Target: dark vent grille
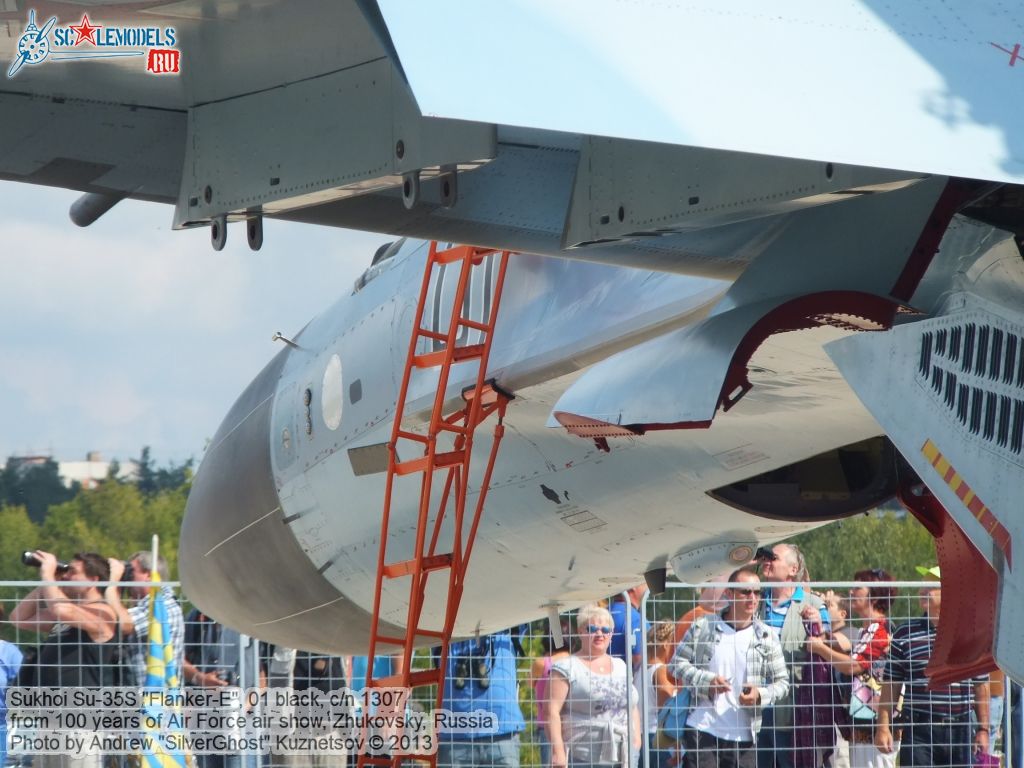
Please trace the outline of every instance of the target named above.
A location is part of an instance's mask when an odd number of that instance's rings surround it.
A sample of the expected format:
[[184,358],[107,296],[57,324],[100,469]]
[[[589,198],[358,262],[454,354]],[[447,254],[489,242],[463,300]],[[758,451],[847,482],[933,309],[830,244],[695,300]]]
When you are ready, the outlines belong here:
[[1014,412],[1011,430],[1010,449],[1016,453],[1020,454],[1024,443],[1024,401],[1016,400],[1014,403]]
[[989,440],[993,439],[995,432],[997,412],[997,395],[992,392],[987,392],[985,396],[985,410],[983,434],[984,438]]
[[[987,382],[1024,389],[1024,337],[987,324],[967,323],[961,326],[922,332],[918,369],[920,374],[936,396],[972,434],[1019,455],[1024,453],[1024,399],[988,390]],[[962,375],[954,370],[958,363]]]
[[988,361],[988,352],[990,336],[990,328],[987,326],[982,326],[978,331],[978,339],[975,364],[975,371],[979,376],[985,375]]
[[988,375],[991,380],[996,380],[999,378],[1002,362],[1002,358],[1004,338],[1004,331],[997,329],[993,329],[991,343],[989,360]]
[[977,387],[971,387],[971,393],[970,416],[969,429],[974,435],[980,432],[982,421],[982,415],[984,396],[984,391]]
[[962,424],[966,425],[968,416],[969,404],[969,387],[965,384],[960,384],[958,390],[957,413],[958,418]]
[[919,366],[920,373],[924,376],[928,376],[930,371],[933,340],[933,334],[930,332],[925,332],[922,337]]
[[1003,368],[1002,379],[1004,383],[1009,384],[1013,383],[1013,378],[1018,347],[1018,337],[1011,334],[1007,336]]
[[1011,417],[1012,399],[1004,395],[999,395],[999,423],[997,437],[997,443],[1002,447],[1007,447],[1011,424]]
[[973,324],[968,324],[965,329],[964,338],[963,356],[961,363],[961,370],[965,372],[971,372],[971,367],[973,359],[975,344],[976,326]]

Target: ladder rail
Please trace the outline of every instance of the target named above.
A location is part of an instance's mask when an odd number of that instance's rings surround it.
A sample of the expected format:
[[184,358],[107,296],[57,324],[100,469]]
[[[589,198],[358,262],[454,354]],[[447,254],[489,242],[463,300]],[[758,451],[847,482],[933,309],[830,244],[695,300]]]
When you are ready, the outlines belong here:
[[[510,396],[487,382],[487,370],[509,257],[508,251],[460,246],[441,251],[433,241],[429,248],[391,432],[371,626],[368,687],[401,684],[405,689],[435,684],[436,704],[441,707],[450,639],[465,586],[465,578],[504,430],[503,419]],[[415,541],[410,559],[389,564],[387,557],[395,478],[421,472]],[[413,370],[438,367],[438,378],[426,436],[401,429]],[[424,316],[434,270],[458,262],[460,267],[446,333],[423,328]],[[380,617],[385,579],[409,578],[409,599],[404,636],[380,634]],[[486,318],[480,322],[463,316],[474,269],[496,255],[498,270]],[[467,519],[470,468],[476,427],[496,412],[498,416],[477,499]],[[431,574],[448,568],[448,580],[442,630],[420,629]],[[463,392],[464,406],[445,417],[444,410],[452,366],[465,361],[477,361],[475,383]],[[377,679],[372,676],[372,661],[380,642],[395,647],[401,640],[403,668],[400,674]],[[412,671],[413,651],[418,637],[439,639],[439,665],[434,669]],[[357,765],[400,766],[407,755],[396,753],[388,756],[361,754]],[[421,456],[399,463],[396,446],[402,440],[422,446]],[[435,471],[445,470],[444,486],[432,520]],[[451,522],[452,552],[438,553],[446,519]],[[443,348],[416,355],[422,339],[443,343]],[[438,436],[443,433],[454,434],[451,450],[438,450]],[[436,767],[436,754],[416,757]],[[464,331],[477,331],[482,340],[469,345],[470,334]],[[487,263],[486,281],[491,277],[494,260]]]
[[[379,545],[370,638],[367,682],[371,682],[372,668],[372,660],[376,654],[376,639],[379,629],[379,620],[387,547],[387,538],[385,534],[389,527],[397,451],[397,443],[400,437],[402,417],[411,379],[411,367],[407,362],[403,374],[396,403],[395,417],[388,449],[389,455],[382,514],[382,533]],[[411,334],[407,357],[408,362],[413,358],[419,338],[417,331],[422,327],[422,311],[426,304],[432,272],[432,266],[437,250],[437,242],[432,240],[428,251],[427,264],[421,284],[417,305],[419,309],[414,319],[415,331]]]

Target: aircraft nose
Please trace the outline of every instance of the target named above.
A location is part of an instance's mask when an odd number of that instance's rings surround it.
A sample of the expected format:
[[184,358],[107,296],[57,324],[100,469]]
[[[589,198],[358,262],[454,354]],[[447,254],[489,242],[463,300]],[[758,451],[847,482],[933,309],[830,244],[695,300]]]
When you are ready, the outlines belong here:
[[282,350],[243,391],[221,424],[194,478],[181,531],[179,550],[179,571],[185,595],[211,617],[222,623],[260,639],[290,647],[331,652],[366,647],[370,615],[347,600],[322,574],[318,573],[286,525],[274,481],[271,459],[271,417],[276,386],[291,349]]

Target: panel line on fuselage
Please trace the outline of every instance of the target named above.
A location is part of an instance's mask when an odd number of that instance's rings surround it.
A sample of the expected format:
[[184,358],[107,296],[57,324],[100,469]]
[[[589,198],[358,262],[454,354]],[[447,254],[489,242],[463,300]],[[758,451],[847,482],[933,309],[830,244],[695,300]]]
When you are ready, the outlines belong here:
[[259,523],[275,513],[281,511],[281,507],[277,506],[269,512],[246,525],[217,544],[205,553],[205,556],[210,556],[214,551],[242,533]]

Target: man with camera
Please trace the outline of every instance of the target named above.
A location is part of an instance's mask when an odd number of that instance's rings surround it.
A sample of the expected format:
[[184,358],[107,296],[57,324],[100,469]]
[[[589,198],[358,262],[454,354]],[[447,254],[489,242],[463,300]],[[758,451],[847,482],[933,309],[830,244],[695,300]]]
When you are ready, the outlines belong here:
[[439,733],[438,765],[453,768],[517,768],[520,764],[519,750],[520,734],[525,728],[525,721],[519,704],[516,656],[523,655],[521,641],[524,626],[518,626],[511,629],[451,643],[449,647],[444,684],[443,708],[454,713],[471,713],[481,710],[491,715],[496,726],[495,730],[447,730],[442,726]]
[[[108,602],[117,613],[127,654],[126,662],[132,671],[132,680],[124,682],[140,687],[144,686],[146,679],[146,661],[148,653],[151,588],[139,582],[150,582],[153,568],[152,553],[143,551],[134,554],[125,562],[112,558],[108,560],[111,582],[104,593]],[[167,625],[174,653],[174,663],[181,684],[188,673],[184,667],[184,621],[183,614],[171,588],[165,584],[160,587],[167,611]],[[134,603],[127,609],[121,601],[120,583],[134,582],[127,590]],[[161,581],[166,582],[169,577],[166,560],[160,555],[156,565]]]
[[[48,634],[33,665],[26,664],[34,674],[33,685],[49,688],[98,688],[117,684],[117,615],[104,598],[98,583],[110,579],[107,559],[96,553],[79,553],[67,564],[60,563],[53,554],[38,549],[22,558],[29,565],[38,565],[41,586],[32,590],[12,611],[9,622],[20,629]],[[36,757],[36,768],[101,768],[103,755],[89,754],[78,757],[66,754],[43,754]]]

